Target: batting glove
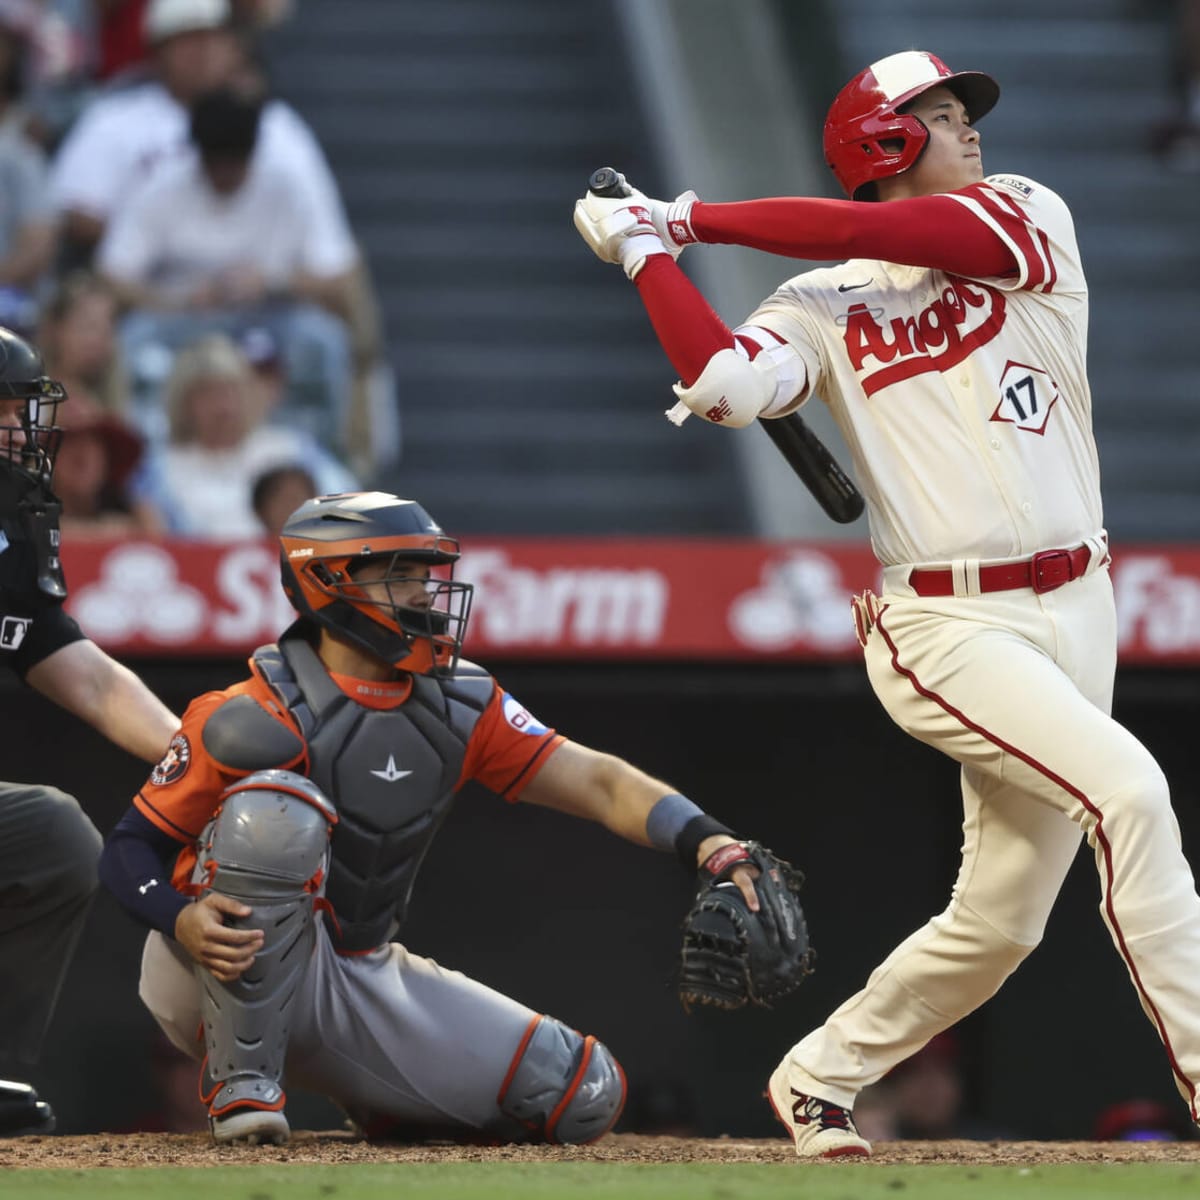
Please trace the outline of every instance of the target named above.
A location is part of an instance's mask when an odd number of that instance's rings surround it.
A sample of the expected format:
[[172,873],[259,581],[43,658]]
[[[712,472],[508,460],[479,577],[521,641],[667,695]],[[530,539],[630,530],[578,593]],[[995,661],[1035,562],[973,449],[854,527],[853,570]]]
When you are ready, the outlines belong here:
[[644,203],[649,210],[652,222],[669,253],[677,259],[685,246],[698,241],[691,224],[692,207],[698,200],[697,193],[688,189],[670,202],[645,198]]
[[574,224],[581,235],[601,261],[620,264],[629,279],[635,279],[650,255],[670,252],[657,232],[644,197],[639,193],[617,198],[600,197],[590,193],[575,203]]

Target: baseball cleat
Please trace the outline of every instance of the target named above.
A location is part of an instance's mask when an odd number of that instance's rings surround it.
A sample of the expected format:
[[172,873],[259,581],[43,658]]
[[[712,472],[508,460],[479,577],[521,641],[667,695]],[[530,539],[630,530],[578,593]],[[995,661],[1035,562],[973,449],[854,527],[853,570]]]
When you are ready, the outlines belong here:
[[767,1095],[777,1117],[793,1136],[797,1155],[806,1158],[870,1157],[871,1145],[858,1134],[849,1109],[801,1091],[789,1084],[786,1058],[769,1079]]
[[24,1083],[4,1080],[0,1080],[0,1137],[10,1137],[49,1134],[55,1130],[56,1119],[49,1105],[40,1099],[34,1088]]
[[290,1128],[283,1111],[243,1108],[232,1110],[219,1116],[210,1116],[210,1128],[214,1142],[218,1144],[243,1144],[247,1145],[270,1144],[281,1145],[290,1139]]

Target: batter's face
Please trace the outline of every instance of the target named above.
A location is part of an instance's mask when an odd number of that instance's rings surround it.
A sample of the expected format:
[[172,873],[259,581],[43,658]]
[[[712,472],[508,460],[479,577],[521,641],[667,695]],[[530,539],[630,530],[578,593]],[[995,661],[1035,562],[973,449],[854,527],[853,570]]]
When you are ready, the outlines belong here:
[[901,175],[879,182],[880,200],[887,200],[953,191],[979,182],[984,178],[979,135],[970,123],[965,106],[947,87],[936,87],[922,94],[907,106],[906,111],[920,120],[929,131],[929,140],[919,160]]

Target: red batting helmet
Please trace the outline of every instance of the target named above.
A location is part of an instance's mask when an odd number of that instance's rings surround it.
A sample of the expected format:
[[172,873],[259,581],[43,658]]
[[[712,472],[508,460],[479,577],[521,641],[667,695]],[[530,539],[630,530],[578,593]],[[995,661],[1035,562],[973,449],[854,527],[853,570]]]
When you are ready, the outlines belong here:
[[897,53],[871,64],[842,89],[829,109],[824,127],[823,142],[825,159],[849,198],[872,199],[873,195],[857,196],[864,185],[902,173],[918,160],[928,141],[928,131],[918,118],[897,111],[924,91],[936,86],[947,86],[964,105],[972,124],[993,108],[999,96],[999,85],[987,74],[972,71],[954,73],[935,55],[916,50]]

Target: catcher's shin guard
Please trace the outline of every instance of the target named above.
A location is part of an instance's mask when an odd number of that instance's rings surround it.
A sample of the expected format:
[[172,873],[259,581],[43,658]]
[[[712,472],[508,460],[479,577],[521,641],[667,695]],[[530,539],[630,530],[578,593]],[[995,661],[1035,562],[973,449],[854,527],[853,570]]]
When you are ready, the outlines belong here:
[[236,898],[254,910],[238,924],[264,930],[264,941],[251,966],[233,983],[220,983],[207,968],[196,965],[207,1052],[203,1094],[209,1106],[210,1124],[216,1141],[286,1141],[288,1133],[281,1082],[289,1034],[292,1003],[310,962],[316,931],[312,904],[325,875],[331,826],[338,820],[333,806],[312,781],[288,771],[270,770],[251,774],[225,791],[219,810],[202,835],[195,877],[202,887]]
[[541,1137],[550,1143],[583,1144],[597,1140],[616,1124],[624,1104],[626,1091],[624,1072],[609,1050],[592,1036],[585,1037],[553,1018],[541,1015],[533,1019],[517,1051],[496,1101],[504,1115],[515,1120],[534,1138]]

